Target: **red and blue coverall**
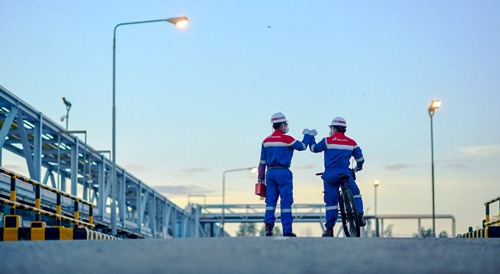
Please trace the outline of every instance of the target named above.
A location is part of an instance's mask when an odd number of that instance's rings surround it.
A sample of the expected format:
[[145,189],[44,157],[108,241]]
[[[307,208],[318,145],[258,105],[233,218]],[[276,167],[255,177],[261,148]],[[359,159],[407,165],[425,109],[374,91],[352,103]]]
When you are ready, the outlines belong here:
[[352,176],[349,166],[350,157],[354,157],[357,163],[356,169],[362,169],[364,161],[363,155],[361,149],[354,140],[349,138],[342,132],[336,132],[332,135],[322,139],[317,145],[313,136],[310,145],[310,150],[316,153],[324,151],[324,162],[325,170],[322,176],[324,187],[324,198],[326,214],[326,228],[331,228],[335,225],[338,215],[338,197],[339,193],[338,189],[341,182],[338,177],[342,173],[350,176],[346,184],[352,192],[357,209],[359,213],[364,214],[363,205],[359,189]]
[[275,213],[278,197],[281,197],[280,206],[281,204],[281,220],[283,228],[283,234],[292,233],[292,225],[293,219],[292,215],[293,193],[293,177],[292,173],[289,169],[294,150],[302,151],[306,149],[307,145],[310,141],[312,135],[305,134],[302,142],[299,141],[288,135],[284,134],[279,130],[276,130],[263,141],[261,148],[261,155],[258,170],[258,181],[262,183],[265,179],[266,187],[266,208],[264,222],[270,223],[273,227],[276,219]]

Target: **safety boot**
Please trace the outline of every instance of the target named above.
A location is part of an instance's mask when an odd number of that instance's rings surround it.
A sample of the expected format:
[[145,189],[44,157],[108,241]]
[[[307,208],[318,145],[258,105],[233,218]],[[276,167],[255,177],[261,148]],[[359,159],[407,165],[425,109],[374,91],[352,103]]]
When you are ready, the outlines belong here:
[[359,220],[360,226],[366,226],[367,224],[366,220],[364,218],[363,214],[359,213]]
[[273,228],[274,226],[270,223],[265,223],[265,236],[273,236]]
[[284,233],[283,236],[286,237],[297,237],[295,233],[291,232],[287,233]]
[[333,228],[326,228],[322,235],[322,237],[334,237],[333,232]]

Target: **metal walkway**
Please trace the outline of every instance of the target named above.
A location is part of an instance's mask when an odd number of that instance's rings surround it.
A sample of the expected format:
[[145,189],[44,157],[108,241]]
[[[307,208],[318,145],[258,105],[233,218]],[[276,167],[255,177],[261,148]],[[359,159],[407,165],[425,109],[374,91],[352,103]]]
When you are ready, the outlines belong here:
[[[85,131],[72,132],[66,130],[0,85],[0,147],[9,151],[25,159],[29,173],[31,179],[78,197],[95,205],[96,211],[94,215],[97,228],[105,232],[109,232],[111,204],[115,203],[117,208],[117,233],[123,237],[140,238],[190,237],[194,235],[195,221],[193,215],[177,206],[168,199],[145,184],[121,167],[117,166],[117,197],[114,201],[110,195],[110,183],[112,162],[85,142],[75,135]],[[34,200],[34,191],[32,187],[19,184],[18,199]],[[55,206],[55,196],[44,192],[42,196],[42,205],[50,209]],[[1,175],[0,180],[0,195],[8,198],[9,189],[7,176]],[[72,205],[63,203],[63,209],[69,209]],[[0,151],[0,166],[3,158]]]

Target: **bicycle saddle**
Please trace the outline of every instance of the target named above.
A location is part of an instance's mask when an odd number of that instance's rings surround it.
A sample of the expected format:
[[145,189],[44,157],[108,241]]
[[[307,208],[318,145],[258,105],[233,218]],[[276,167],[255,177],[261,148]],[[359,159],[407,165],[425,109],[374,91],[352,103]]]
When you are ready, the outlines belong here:
[[350,176],[345,174],[341,174],[337,177],[341,180],[347,180],[351,177]]

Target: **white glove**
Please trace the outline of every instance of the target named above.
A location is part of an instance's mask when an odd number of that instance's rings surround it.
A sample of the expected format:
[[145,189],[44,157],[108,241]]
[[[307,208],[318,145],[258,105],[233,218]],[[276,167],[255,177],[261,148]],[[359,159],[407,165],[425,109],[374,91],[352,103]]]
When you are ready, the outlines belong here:
[[306,134],[310,134],[310,130],[308,129],[304,129],[302,133],[305,135]]
[[312,129],[311,131],[310,129],[310,135],[315,136],[317,135],[317,133],[316,129]]

